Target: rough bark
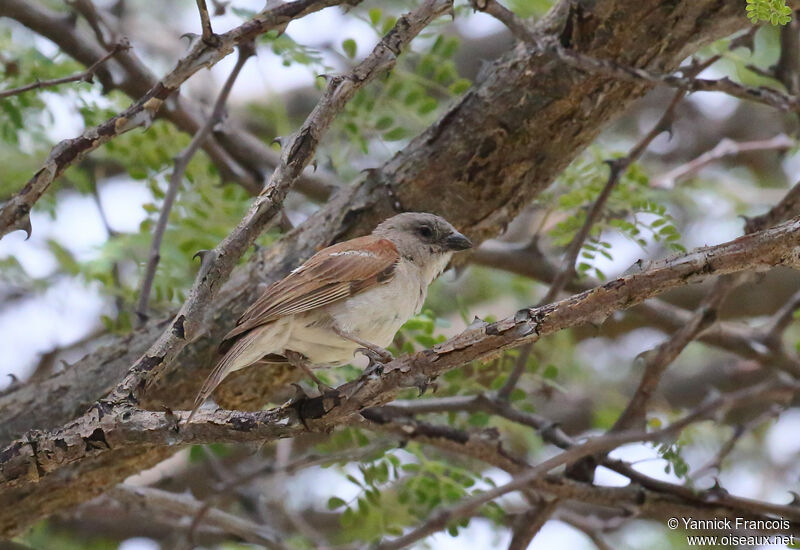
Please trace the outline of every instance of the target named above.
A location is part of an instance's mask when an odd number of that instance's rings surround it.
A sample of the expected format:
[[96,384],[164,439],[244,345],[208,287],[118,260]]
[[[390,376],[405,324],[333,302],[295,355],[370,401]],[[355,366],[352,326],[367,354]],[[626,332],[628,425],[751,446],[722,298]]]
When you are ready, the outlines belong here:
[[[238,270],[210,307],[198,339],[183,351],[170,371],[148,396],[150,406],[186,407],[210,366],[211,349],[257,291],[258,283],[279,277],[321,246],[339,238],[367,232],[382,218],[399,210],[431,210],[444,215],[476,241],[497,235],[525,204],[532,200],[614,117],[619,115],[648,89],[647,84],[624,82],[568,67],[519,47],[492,65],[485,76],[440,121],[412,141],[407,148],[355,186],[342,190],[317,214],[250,265]],[[537,30],[557,33],[562,43],[590,55],[657,70],[670,70],[695,49],[746,24],[739,1],[698,0],[667,3],[651,0],[634,3],[611,0],[593,1],[561,2]],[[0,426],[0,438],[5,442],[31,428],[46,429],[65,423],[113,386],[161,331],[164,322],[154,322],[123,338],[114,338],[68,370],[34,386],[24,386],[0,398],[0,416],[10,419]],[[155,463],[170,452],[162,448],[140,446],[136,452],[111,451],[28,485],[23,492],[7,491],[0,496],[3,532],[17,531],[38,515],[83,500],[130,474]],[[270,380],[276,373],[251,368],[229,378],[218,397],[221,405],[243,409],[259,407],[286,379]]]

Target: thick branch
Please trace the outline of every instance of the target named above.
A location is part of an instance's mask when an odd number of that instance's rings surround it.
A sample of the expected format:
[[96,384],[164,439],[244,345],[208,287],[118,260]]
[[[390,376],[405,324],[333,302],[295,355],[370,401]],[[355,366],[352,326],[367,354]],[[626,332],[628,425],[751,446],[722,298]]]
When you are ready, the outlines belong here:
[[700,79],[692,76],[660,73],[603,59],[595,58],[565,47],[549,37],[539,36],[533,32],[512,12],[494,0],[470,0],[476,10],[483,11],[493,16],[506,25],[517,38],[526,43],[540,53],[556,57],[566,63],[583,70],[608,74],[621,79],[647,82],[653,84],[661,84],[690,92],[705,91],[717,91],[742,99],[762,103],[782,111],[793,112],[800,110],[800,98],[782,93],[775,89],[763,86],[756,88],[748,87],[733,81],[726,77],[718,80]]
[[[226,411],[198,413],[196,422],[177,428],[178,418],[185,418],[188,413],[164,413],[133,410],[128,407],[109,407],[101,402],[88,414],[60,430],[49,432],[32,432],[3,451],[0,461],[0,487],[12,487],[25,484],[64,468],[71,462],[86,460],[130,444],[169,445],[218,441],[267,440],[293,436],[307,429],[326,430],[366,408],[387,403],[403,388],[413,387],[471,361],[485,359],[499,352],[565,329],[596,320],[674,287],[691,283],[710,276],[764,268],[779,264],[800,266],[800,248],[796,245],[800,234],[800,217],[781,225],[713,247],[706,247],[656,262],[641,271],[547,306],[521,310],[513,316],[490,324],[482,323],[430,349],[396,359],[386,365],[380,375],[366,375],[339,388],[337,396],[325,396],[304,401],[298,408],[285,407],[257,413]],[[89,445],[86,441],[102,441],[102,445]]]

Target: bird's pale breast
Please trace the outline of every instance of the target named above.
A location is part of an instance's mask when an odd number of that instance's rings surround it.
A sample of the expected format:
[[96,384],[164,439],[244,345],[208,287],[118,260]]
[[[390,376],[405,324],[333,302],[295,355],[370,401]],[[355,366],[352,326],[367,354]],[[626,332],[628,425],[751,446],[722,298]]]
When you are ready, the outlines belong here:
[[386,283],[371,288],[347,299],[297,317],[292,324],[292,331],[285,348],[302,353],[314,363],[345,364],[352,361],[354,352],[360,345],[338,336],[320,317],[325,316],[334,321],[340,329],[383,347],[390,345],[395,334],[408,319],[420,311],[426,297],[428,284],[417,267],[410,262],[404,260],[399,263],[394,277]]

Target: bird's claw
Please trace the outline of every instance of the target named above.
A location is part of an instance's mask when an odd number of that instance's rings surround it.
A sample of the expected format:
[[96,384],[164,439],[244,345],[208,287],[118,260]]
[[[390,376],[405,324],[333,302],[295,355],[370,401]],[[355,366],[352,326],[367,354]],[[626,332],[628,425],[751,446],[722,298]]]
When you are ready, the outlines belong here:
[[360,353],[366,356],[369,360],[368,370],[377,364],[384,364],[390,362],[394,359],[393,355],[386,349],[376,347],[374,348],[360,347],[355,350],[355,353]]
[[414,380],[413,387],[417,388],[419,392],[418,396],[422,396],[427,390],[429,386],[432,388],[434,393],[438,390],[438,384],[433,377],[429,377],[421,375]]

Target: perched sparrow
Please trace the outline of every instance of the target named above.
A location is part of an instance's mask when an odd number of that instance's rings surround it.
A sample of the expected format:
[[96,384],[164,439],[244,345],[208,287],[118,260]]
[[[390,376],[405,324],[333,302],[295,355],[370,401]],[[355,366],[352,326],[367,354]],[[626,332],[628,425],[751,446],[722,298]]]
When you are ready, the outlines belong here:
[[392,357],[385,349],[401,326],[422,308],[429,286],[444,270],[454,252],[471,248],[471,242],[443,218],[429,213],[403,213],[388,219],[378,225],[371,235],[350,240],[323,249],[283,279],[269,286],[257,301],[249,307],[220,344],[219,352],[224,354],[201,388],[189,419],[229,373],[251,365],[288,362],[302,369],[318,382],[309,369],[310,365],[335,366],[349,363],[357,349],[387,361]]

